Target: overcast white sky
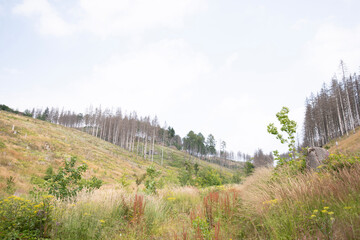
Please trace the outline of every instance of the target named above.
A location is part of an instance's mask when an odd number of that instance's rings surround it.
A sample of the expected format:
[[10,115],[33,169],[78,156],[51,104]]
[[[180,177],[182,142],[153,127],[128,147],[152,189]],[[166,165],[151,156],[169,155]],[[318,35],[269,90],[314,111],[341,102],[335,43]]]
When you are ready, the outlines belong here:
[[[272,135],[267,134],[266,124],[276,121],[275,115],[284,105],[291,109],[290,117],[302,123],[305,98],[321,89],[322,82],[328,82],[337,70],[340,59],[344,60],[350,72],[358,72],[360,64],[360,2],[355,0],[279,1],[152,0],[32,0],[14,1],[0,0],[0,103],[21,110],[28,108],[51,106],[70,109],[83,112],[88,105],[107,107],[119,107],[128,111],[136,110],[140,115],[157,115],[161,123],[168,122],[182,138],[190,129],[207,135],[211,133],[218,139],[226,140],[228,150],[238,150],[252,154],[259,146],[267,152],[277,149],[284,150]],[[301,125],[297,132],[303,131]]]

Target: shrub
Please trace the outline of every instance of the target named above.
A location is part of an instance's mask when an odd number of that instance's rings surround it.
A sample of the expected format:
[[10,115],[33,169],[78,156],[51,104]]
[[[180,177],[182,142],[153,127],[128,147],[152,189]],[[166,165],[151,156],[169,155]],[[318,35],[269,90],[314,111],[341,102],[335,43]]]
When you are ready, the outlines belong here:
[[360,163],[360,156],[355,154],[330,154],[329,156],[324,162],[325,165],[321,166],[320,167],[320,168],[324,167],[329,170],[335,170],[337,171],[346,167],[350,167],[357,163]]
[[202,187],[212,186],[221,185],[222,183],[222,181],[220,175],[215,169],[210,168],[206,168],[199,171],[199,175],[196,180],[198,184]]
[[97,189],[101,187],[102,181],[94,177],[89,180],[82,179],[82,175],[87,169],[87,164],[82,164],[76,168],[75,166],[77,158],[72,156],[70,161],[65,161],[65,167],[60,169],[56,174],[52,174],[48,168],[46,178],[49,179],[43,183],[45,184],[39,185],[40,189],[36,189],[32,192],[35,196],[45,191],[59,199],[71,198],[77,195],[77,193],[84,189],[88,191],[92,191],[93,189]]
[[7,178],[6,181],[6,192],[9,194],[13,194],[15,191],[15,178],[11,176]]
[[52,166],[49,166],[46,170],[46,175],[44,176],[44,180],[46,180],[46,181],[50,179],[51,179],[51,178],[54,174],[54,172]]
[[[194,184],[193,175],[193,168],[191,164],[192,163],[186,162],[184,163],[185,167],[180,170],[178,177],[179,181],[181,186],[192,185]],[[197,166],[196,170],[197,168],[196,175],[199,170],[198,165],[195,165]],[[195,168],[195,166],[193,167]]]
[[244,172],[246,176],[250,176],[254,171],[255,167],[251,162],[247,161],[248,162],[245,162],[244,168]]
[[233,175],[231,181],[231,183],[235,183],[238,184],[242,182],[242,178],[243,174],[239,171],[236,171]]
[[154,166],[152,165],[146,169],[146,174],[145,187],[146,193],[151,194],[156,194],[157,185],[156,178],[157,177],[161,174],[161,172],[156,170]]
[[51,213],[53,208],[51,202],[53,196],[47,195],[41,197],[41,202],[37,204],[37,203],[15,196],[11,196],[7,198],[0,201],[0,239],[29,239],[48,238],[52,225]]

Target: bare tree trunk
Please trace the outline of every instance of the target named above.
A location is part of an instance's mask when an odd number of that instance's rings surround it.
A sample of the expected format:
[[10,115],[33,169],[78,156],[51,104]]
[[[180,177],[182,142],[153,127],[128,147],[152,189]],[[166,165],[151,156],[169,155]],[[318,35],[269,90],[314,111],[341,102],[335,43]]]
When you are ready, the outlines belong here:
[[164,149],[164,145],[162,148],[162,152],[161,165],[163,165],[163,149],[164,151],[163,147]]
[[339,123],[340,129],[340,134],[342,137],[343,133],[343,125],[341,119],[339,108],[338,104],[338,100],[336,96],[335,95],[336,100],[336,104],[338,116]]
[[155,127],[153,130],[152,146],[152,156],[151,157],[153,163],[154,151],[155,137]]
[[147,134],[145,134],[144,145],[144,159],[146,159],[147,144]]
[[345,116],[345,111],[343,106],[341,94],[340,90],[340,86],[339,85],[338,89],[340,100],[340,105],[342,110],[344,121],[345,131],[348,136],[348,131],[347,122],[345,118],[346,114]]

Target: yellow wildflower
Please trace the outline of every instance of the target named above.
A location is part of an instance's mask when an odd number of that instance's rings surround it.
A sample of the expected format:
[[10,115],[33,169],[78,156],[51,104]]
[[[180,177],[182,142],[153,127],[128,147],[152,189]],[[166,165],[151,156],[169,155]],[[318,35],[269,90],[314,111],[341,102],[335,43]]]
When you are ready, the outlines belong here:
[[348,210],[352,208],[348,206],[347,206],[343,208],[346,210]]
[[314,214],[319,212],[318,211],[316,208],[313,212]]
[[335,213],[333,212],[328,212],[329,215],[333,215]]
[[328,207],[324,207],[325,210],[328,210],[330,208]]
[[316,215],[311,215],[311,219],[312,218],[316,217]]
[[323,210],[320,212],[324,213],[327,213],[327,210]]
[[336,219],[334,218],[330,218],[331,221],[334,221]]
[[103,219],[99,220],[100,223],[105,223],[105,220],[101,220]]
[[43,199],[51,199],[55,197],[51,195],[43,195]]
[[171,200],[175,200],[177,198],[173,197],[168,197],[170,198],[166,198],[171,201]]

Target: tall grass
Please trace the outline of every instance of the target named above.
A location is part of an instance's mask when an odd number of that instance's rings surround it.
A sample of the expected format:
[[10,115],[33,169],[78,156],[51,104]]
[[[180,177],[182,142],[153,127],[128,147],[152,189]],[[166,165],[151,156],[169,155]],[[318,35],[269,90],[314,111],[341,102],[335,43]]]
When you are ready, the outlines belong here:
[[247,194],[242,195],[244,204],[243,209],[238,213],[244,215],[250,217],[255,226],[250,232],[244,233],[245,236],[256,235],[261,238],[272,239],[300,239],[304,238],[339,239],[356,239],[360,238],[359,218],[360,208],[359,204],[360,196],[360,164],[354,164],[350,167],[329,171],[309,172],[289,178],[285,176],[280,180],[272,181],[271,176],[267,170],[263,170],[255,174],[243,188]]
[[130,193],[123,189],[103,189],[97,190],[92,193],[81,193],[71,202],[56,202],[54,213],[56,223],[52,233],[53,238],[71,239],[103,239],[234,239],[360,239],[360,205],[360,164],[354,164],[350,167],[334,170],[324,170],[302,173],[290,178],[284,175],[274,180],[271,169],[259,169],[241,185],[232,185],[202,189],[191,187],[166,188],[159,191],[158,195],[143,195],[139,193]]

